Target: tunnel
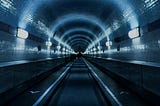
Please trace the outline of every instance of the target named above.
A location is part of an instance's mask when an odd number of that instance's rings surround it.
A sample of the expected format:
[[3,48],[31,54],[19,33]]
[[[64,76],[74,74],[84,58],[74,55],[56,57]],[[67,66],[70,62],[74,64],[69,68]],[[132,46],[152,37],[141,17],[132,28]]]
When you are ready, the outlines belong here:
[[160,0],[0,0],[0,106],[160,106]]

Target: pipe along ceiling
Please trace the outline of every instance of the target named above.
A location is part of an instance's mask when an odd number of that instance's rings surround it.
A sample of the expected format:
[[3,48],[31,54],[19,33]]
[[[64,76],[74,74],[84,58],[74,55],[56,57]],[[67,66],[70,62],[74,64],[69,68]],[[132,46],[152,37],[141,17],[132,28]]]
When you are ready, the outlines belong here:
[[[1,6],[5,7],[7,15],[2,14],[3,16],[3,20],[1,17],[1,21],[4,21],[9,24],[24,29],[30,33],[34,33],[35,35],[44,39],[47,41],[56,41],[60,43],[56,45],[60,45],[66,48],[71,49],[75,52],[86,52],[94,47],[104,45],[108,41],[110,41],[119,36],[112,33],[117,31],[126,33],[127,31],[137,27],[140,25],[139,21],[139,11],[136,6],[142,5],[147,3],[146,0],[136,0],[138,1],[132,0],[9,0],[2,0]],[[4,9],[3,12],[4,14]],[[144,9],[145,12],[145,8]]]

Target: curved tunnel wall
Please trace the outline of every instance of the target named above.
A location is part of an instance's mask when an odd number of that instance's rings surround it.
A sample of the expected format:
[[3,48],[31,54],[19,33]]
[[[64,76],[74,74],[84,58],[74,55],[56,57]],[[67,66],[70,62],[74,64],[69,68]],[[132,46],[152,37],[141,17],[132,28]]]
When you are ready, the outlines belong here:
[[[32,37],[32,39],[23,39],[16,37],[17,29],[16,27],[11,26],[4,23],[0,23],[0,62],[14,61],[21,60],[34,60],[48,58],[56,58],[57,56],[54,52],[56,51],[48,51],[48,49],[46,45],[45,46],[45,41],[41,40],[38,40],[35,38]],[[39,47],[39,51],[38,49]],[[60,56],[59,54],[58,56]]]
[[[87,24],[91,23],[88,28],[96,32],[97,38],[92,42],[93,46],[90,48],[97,46],[99,42],[104,52],[95,56],[100,56],[113,58],[123,60],[121,59],[128,60],[139,60],[156,62],[160,62],[158,53],[159,47],[159,32],[157,28],[151,23],[158,23],[160,18],[160,14],[158,13],[160,9],[160,2],[157,0],[150,0],[152,1],[144,0],[123,0],[120,2],[117,0],[108,1],[106,0],[94,0],[92,2],[85,0],[74,2],[72,0],[65,4],[64,0],[60,2],[56,0],[47,0],[46,2],[30,1],[22,1],[19,4],[17,0],[8,2],[10,0],[1,0],[0,11],[1,15],[0,21],[9,24],[9,26],[14,26],[16,31],[16,27],[21,27],[25,29],[29,32],[34,34],[34,35],[44,39],[48,39],[54,36],[55,32],[61,27],[62,30],[63,25],[67,27],[69,23],[82,21],[87,23]],[[16,51],[15,45],[17,44],[16,40],[12,40],[17,38],[13,37],[13,39],[8,38],[3,36],[1,39],[1,53],[2,61],[4,57],[11,57],[15,58],[16,56],[20,56],[19,59],[30,58],[30,53],[34,53],[33,58],[39,55],[40,57],[48,57],[49,53],[47,51],[47,47],[41,43],[43,52],[39,53],[37,53],[36,48],[39,42],[35,41],[26,40],[26,48],[22,54],[26,54],[29,56],[18,55]],[[129,31],[136,27],[140,27],[143,34],[140,38],[132,39],[127,39],[117,42],[113,41],[118,38],[127,38]],[[105,44],[108,39],[107,35],[113,43],[113,45],[109,48],[106,47]],[[93,29],[97,27],[102,29],[100,34],[99,30]],[[154,28],[151,28],[156,30],[150,30],[150,24]],[[120,47],[120,51],[116,51],[118,46]],[[7,44],[6,42],[12,42],[12,44],[10,43]],[[9,7],[4,3],[8,3]],[[53,44],[57,41],[53,40]],[[72,6],[77,8],[72,9]],[[50,14],[43,14],[47,12]],[[97,25],[93,27],[92,24]],[[19,47],[18,50],[23,48]],[[64,8],[58,8],[62,6]],[[9,32],[8,30],[3,32]],[[8,41],[9,39],[14,41]],[[30,49],[32,51],[26,51]],[[14,33],[10,35],[15,35]],[[9,48],[5,49],[7,48],[9,44]],[[83,5],[83,8],[80,6]]]
[[[141,37],[140,37],[133,39],[124,40],[118,43],[117,42],[113,43],[113,44],[109,50],[107,47],[105,51],[104,49],[104,54],[99,54],[98,56],[104,57],[106,58],[110,58],[122,60],[135,60],[151,62],[155,62],[159,63],[160,61],[160,56],[159,52],[160,48],[160,35],[159,37],[160,29],[160,20],[159,20],[149,24],[148,24],[144,26],[140,29],[141,33]],[[152,27],[151,25],[152,23]],[[157,26],[159,27],[156,27]],[[153,30],[150,30],[151,29]]]

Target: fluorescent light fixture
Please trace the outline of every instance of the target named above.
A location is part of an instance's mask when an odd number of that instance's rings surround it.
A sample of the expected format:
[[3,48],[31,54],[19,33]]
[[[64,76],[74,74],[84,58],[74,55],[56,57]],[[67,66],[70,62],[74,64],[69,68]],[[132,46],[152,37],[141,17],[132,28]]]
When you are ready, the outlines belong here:
[[51,41],[47,41],[46,44],[48,47],[52,46],[52,42]]
[[129,38],[133,39],[134,38],[141,36],[140,35],[139,27],[136,28],[130,31],[129,32],[128,34]]
[[58,50],[62,48],[61,47],[60,45],[58,46],[57,47]]
[[109,46],[107,47],[112,46],[112,41],[107,41],[106,44],[106,46]]
[[25,39],[29,38],[28,37],[28,32],[23,29],[19,28],[18,27],[17,37]]

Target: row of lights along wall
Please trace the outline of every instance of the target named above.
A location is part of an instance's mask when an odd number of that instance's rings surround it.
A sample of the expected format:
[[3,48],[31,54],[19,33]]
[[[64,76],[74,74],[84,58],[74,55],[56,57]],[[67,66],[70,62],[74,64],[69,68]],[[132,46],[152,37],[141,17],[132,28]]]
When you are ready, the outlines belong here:
[[[23,39],[27,39],[29,35],[29,34],[26,30],[19,28],[17,30],[17,35],[16,36]],[[51,47],[52,46],[52,42],[50,41],[46,41],[46,43],[45,43],[47,47]],[[59,51],[61,48],[61,46],[59,45],[56,47]],[[69,52],[70,51],[65,48],[63,48],[63,51]]]
[[[128,36],[130,39],[134,39],[135,38],[140,37],[140,27],[136,27],[138,28],[132,29],[132,30],[128,32]],[[107,48],[108,47],[112,46],[112,41],[107,41],[106,44]],[[96,51],[96,50],[95,46],[94,48],[89,51],[92,52]],[[101,50],[101,47],[99,46],[96,48],[99,50]]]
[[[133,39],[139,37],[140,37],[140,28],[138,27],[128,32],[128,34],[129,38]],[[17,36],[18,37],[23,39],[27,39],[29,35],[27,31],[23,29],[19,28],[18,27]],[[112,46],[112,41],[107,41],[106,44],[107,48],[108,47]],[[48,41],[46,41],[46,45],[49,47],[51,47],[52,46],[52,42]],[[57,49],[60,50],[61,48],[61,46],[57,46]],[[101,48],[99,45],[98,47],[97,47],[99,51]],[[95,49],[94,47],[92,51],[96,51],[96,47]]]

